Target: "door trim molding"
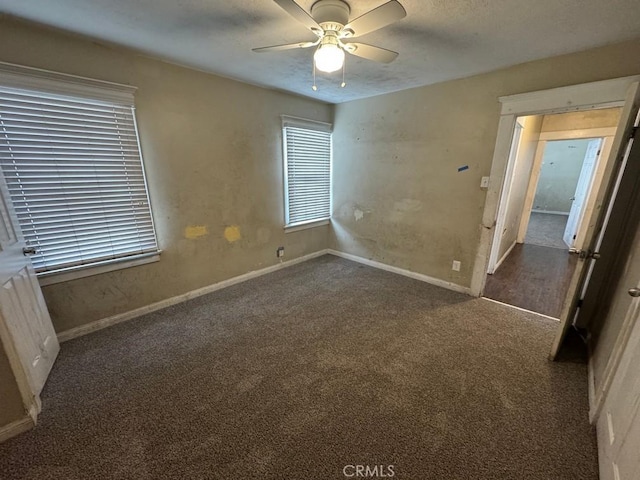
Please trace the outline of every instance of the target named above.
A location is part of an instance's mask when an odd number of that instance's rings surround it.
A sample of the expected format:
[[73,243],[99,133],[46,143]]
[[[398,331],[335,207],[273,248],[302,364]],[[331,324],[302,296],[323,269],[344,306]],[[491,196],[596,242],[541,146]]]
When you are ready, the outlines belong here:
[[494,236],[494,231],[508,163],[512,138],[518,116],[570,112],[596,108],[619,107],[626,99],[628,88],[635,82],[640,81],[640,75],[620,78],[514,95],[498,97],[502,106],[497,135],[491,167],[489,188],[487,192],[481,227],[481,237],[472,278],[471,289],[474,296],[480,296],[484,287],[489,258]]
[[627,90],[630,85],[640,80],[640,76],[636,75],[611,79],[544,90],[499,97],[499,101],[502,105],[501,115],[526,115],[556,113],[596,108],[604,108],[616,106],[620,106],[619,102],[624,101]]

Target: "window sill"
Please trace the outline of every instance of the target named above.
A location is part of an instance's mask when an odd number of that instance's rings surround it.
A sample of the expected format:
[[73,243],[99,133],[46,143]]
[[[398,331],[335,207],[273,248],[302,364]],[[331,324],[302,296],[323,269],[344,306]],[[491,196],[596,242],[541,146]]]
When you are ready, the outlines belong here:
[[330,225],[330,219],[322,219],[324,220],[319,220],[302,223],[287,225],[284,227],[285,233],[291,233],[321,226]]
[[107,261],[97,265],[76,267],[66,271],[56,272],[44,272],[38,275],[38,280],[41,287],[96,275],[113,271],[137,266],[160,261],[160,251],[141,255],[129,258]]

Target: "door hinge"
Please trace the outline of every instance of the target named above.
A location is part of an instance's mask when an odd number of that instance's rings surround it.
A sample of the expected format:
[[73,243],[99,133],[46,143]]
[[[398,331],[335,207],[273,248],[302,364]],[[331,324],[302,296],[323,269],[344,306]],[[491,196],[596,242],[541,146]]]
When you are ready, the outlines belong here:
[[581,308],[583,305],[584,300],[582,299],[580,299],[577,301],[576,308]]
[[631,130],[630,137],[628,138],[633,139],[634,139],[637,131],[639,127],[638,126],[634,126]]

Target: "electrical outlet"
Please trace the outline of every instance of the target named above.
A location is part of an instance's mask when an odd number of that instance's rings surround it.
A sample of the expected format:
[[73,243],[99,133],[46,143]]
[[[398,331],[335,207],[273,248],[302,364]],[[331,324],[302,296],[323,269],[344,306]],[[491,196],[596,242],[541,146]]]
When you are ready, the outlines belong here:
[[461,266],[461,262],[456,260],[455,259],[452,263],[452,270],[456,271],[460,271]]
[[483,176],[481,179],[481,188],[488,188],[489,186],[490,181],[490,177],[486,176]]
[[276,254],[278,258],[280,258],[284,257],[284,252],[285,248],[283,247],[278,247]]

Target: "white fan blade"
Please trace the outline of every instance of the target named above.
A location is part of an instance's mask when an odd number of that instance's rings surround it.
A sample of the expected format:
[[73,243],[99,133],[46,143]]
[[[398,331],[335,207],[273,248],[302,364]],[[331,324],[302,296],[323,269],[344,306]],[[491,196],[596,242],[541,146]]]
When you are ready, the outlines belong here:
[[278,5],[293,17],[317,34],[321,34],[323,31],[321,26],[300,6],[293,0],[274,0]]
[[252,51],[260,53],[265,52],[286,50],[302,48],[307,48],[312,47],[318,44],[319,40],[316,42],[303,42],[290,44],[286,44],[271,46],[256,48],[252,49]]
[[343,44],[345,51],[356,56],[370,60],[383,63],[391,63],[399,54],[396,52],[379,47],[361,43],[345,43]]
[[403,6],[396,0],[391,0],[386,3],[366,13],[347,24],[341,31],[341,37],[349,38],[354,37],[361,36],[384,27],[401,19],[406,16],[406,12]]

